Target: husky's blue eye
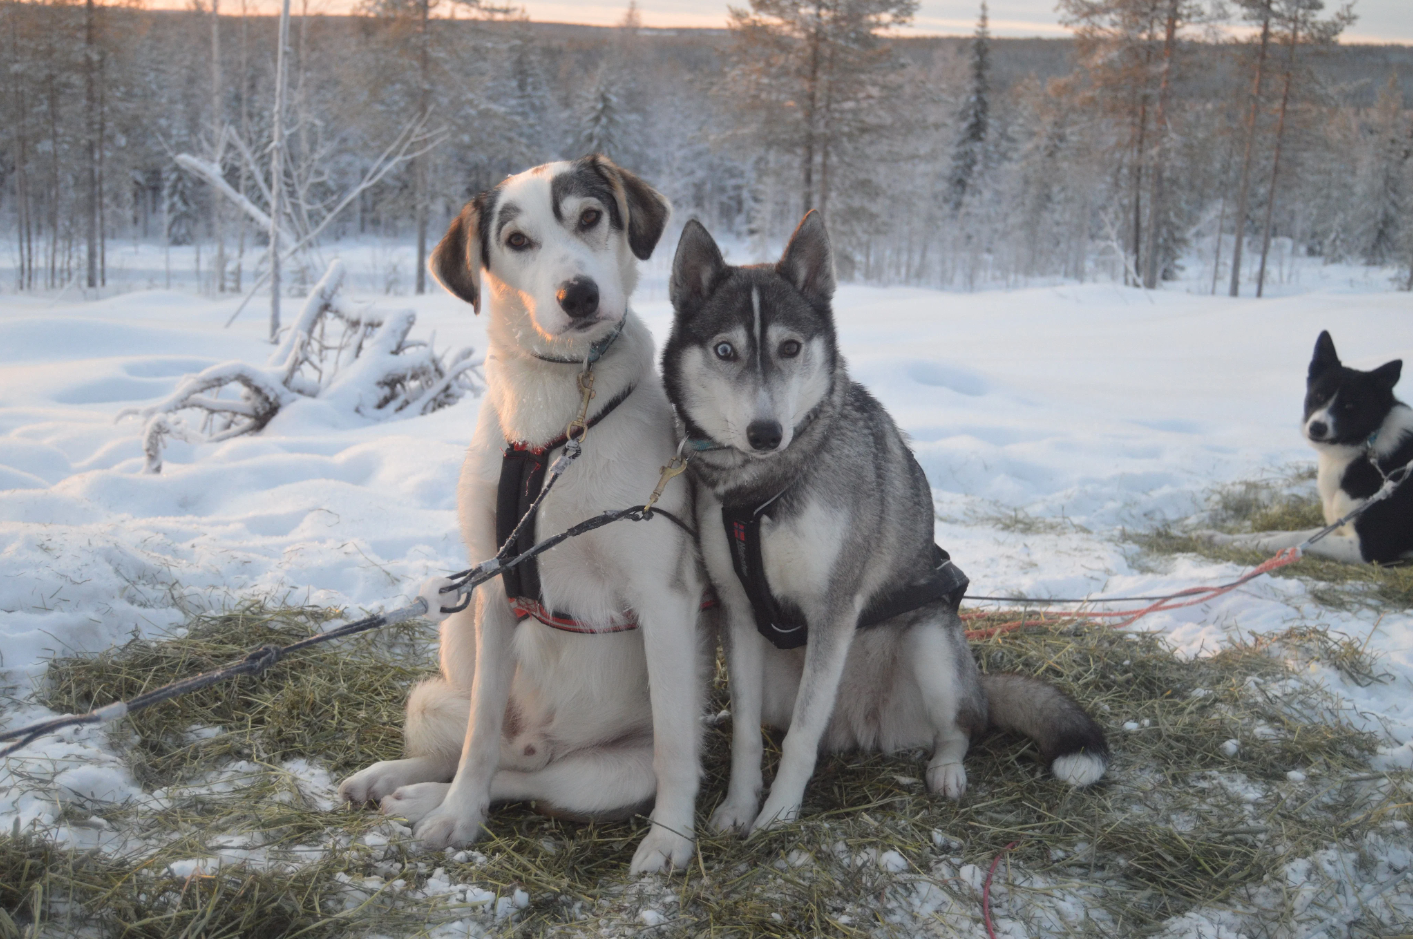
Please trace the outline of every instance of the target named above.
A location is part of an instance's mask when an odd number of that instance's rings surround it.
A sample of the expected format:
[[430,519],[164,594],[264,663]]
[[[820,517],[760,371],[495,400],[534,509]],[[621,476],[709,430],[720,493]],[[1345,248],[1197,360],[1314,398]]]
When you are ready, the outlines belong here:
[[724,361],[729,361],[735,359],[735,351],[733,346],[728,342],[719,342],[713,349],[718,358]]
[[782,342],[779,348],[779,355],[783,358],[792,358],[798,355],[802,349],[801,342],[792,339]]

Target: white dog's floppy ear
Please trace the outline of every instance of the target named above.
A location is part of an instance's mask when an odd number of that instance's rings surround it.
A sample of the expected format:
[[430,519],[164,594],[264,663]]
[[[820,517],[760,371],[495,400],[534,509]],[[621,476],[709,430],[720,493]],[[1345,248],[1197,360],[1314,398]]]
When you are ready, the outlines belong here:
[[817,307],[826,307],[834,294],[836,283],[829,237],[821,216],[817,211],[812,210],[806,214],[793,234],[776,268],[776,272],[797,288],[807,301]]
[[692,314],[714,293],[728,268],[717,245],[702,224],[695,219],[690,219],[684,228],[675,255],[669,285],[669,297],[677,314]]
[[594,154],[589,158],[612,185],[620,201],[620,207],[627,215],[627,230],[629,246],[635,256],[641,260],[649,259],[665,228],[671,209],[670,201],[634,174],[618,166],[605,156]]
[[1311,362],[1308,371],[1308,378],[1312,380],[1327,370],[1339,367],[1341,363],[1336,351],[1331,335],[1328,331],[1322,331],[1317,340]]
[[432,252],[428,262],[428,268],[436,280],[448,291],[472,305],[475,312],[480,313],[480,269],[484,260],[480,230],[480,217],[484,196],[479,196],[465,206]]

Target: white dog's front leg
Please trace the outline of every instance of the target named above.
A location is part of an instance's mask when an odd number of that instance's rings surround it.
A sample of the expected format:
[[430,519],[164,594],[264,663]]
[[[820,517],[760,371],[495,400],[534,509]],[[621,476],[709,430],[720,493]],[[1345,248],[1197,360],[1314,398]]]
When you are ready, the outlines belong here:
[[722,603],[727,605],[727,636],[726,649],[731,704],[732,728],[730,780],[726,799],[713,815],[711,824],[719,833],[731,830],[748,831],[758,812],[763,784],[762,775],[763,744],[761,727],[764,674],[764,640],[756,628],[749,612],[739,613],[723,596]]
[[1244,534],[1229,534],[1205,530],[1196,532],[1195,537],[1218,545],[1273,552],[1300,545],[1308,538],[1317,533],[1319,529],[1288,532],[1263,532]]
[[[782,744],[782,755],[778,771],[765,804],[752,826],[752,833],[792,821],[798,817],[805,788],[815,769],[820,742],[834,710],[839,685],[855,630],[858,610],[850,603],[848,612],[820,630],[811,626],[803,671],[788,732]],[[825,622],[824,617],[818,617],[812,622]]]
[[476,651],[470,715],[460,760],[454,777],[440,806],[426,815],[415,827],[414,834],[429,851],[468,845],[479,837],[489,804],[492,780],[498,768],[502,727],[516,664],[512,642],[516,621],[509,608],[502,583],[498,579],[477,590]]
[[[693,855],[694,812],[700,772],[699,749],[701,699],[695,624],[699,613],[700,589],[658,588],[634,604],[643,633],[649,682],[653,727],[653,765],[657,783],[656,801],[651,817],[652,829],[637,849],[630,869],[633,874],[685,867]],[[695,578],[689,578],[689,587],[696,587]]]

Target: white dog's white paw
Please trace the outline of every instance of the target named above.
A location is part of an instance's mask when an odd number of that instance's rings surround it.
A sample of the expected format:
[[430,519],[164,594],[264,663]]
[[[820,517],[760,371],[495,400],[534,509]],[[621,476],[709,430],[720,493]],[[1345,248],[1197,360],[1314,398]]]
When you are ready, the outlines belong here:
[[419,780],[409,777],[408,766],[409,760],[393,760],[376,763],[345,779],[338,787],[339,798],[357,805],[372,802],[379,802],[400,787]]
[[382,799],[380,805],[380,811],[385,815],[402,817],[414,824],[421,821],[442,805],[450,785],[445,783],[418,783],[401,787]]
[[791,823],[797,819],[802,805],[797,802],[792,804],[778,803],[771,799],[767,799],[766,803],[756,817],[751,827],[751,835]]
[[952,800],[958,800],[966,793],[967,781],[965,768],[960,762],[931,765],[927,768],[926,778],[928,789],[934,794],[940,794]]
[[757,814],[759,803],[754,797],[747,801],[733,801],[729,799],[718,807],[713,814],[710,823],[714,831],[721,833],[733,832],[744,833],[748,831]]
[[693,857],[694,843],[692,838],[654,823],[652,829],[640,844],[630,866],[630,873],[634,875],[685,869]]
[[1213,530],[1197,530],[1192,533],[1192,537],[1200,541],[1219,546],[1230,545],[1239,543],[1239,537]]
[[414,835],[426,850],[431,851],[470,846],[482,835],[485,811],[458,811],[458,807],[451,805],[449,799],[445,801],[414,826]]
[[1103,777],[1107,766],[1107,760],[1094,754],[1079,752],[1061,756],[1055,759],[1051,768],[1055,777],[1075,787],[1083,787],[1093,784]]

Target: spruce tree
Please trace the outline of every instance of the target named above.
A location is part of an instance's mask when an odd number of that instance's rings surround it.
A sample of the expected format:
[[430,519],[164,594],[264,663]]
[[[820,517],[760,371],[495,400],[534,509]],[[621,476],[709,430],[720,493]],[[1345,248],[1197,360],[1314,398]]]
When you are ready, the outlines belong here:
[[954,213],[960,210],[968,193],[973,187],[979,170],[984,168],[989,116],[989,91],[988,80],[990,45],[987,3],[983,0],[976,30],[971,47],[971,81],[969,91],[959,116],[961,131],[953,151],[948,183],[948,205]]

